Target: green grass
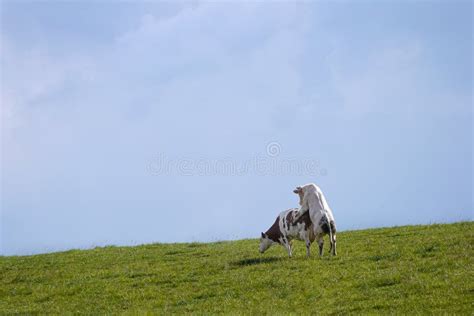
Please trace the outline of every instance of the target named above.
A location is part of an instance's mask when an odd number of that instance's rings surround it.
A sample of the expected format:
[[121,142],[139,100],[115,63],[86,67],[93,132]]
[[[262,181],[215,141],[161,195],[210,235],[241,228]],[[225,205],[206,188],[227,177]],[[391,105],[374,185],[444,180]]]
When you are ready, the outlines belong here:
[[295,242],[295,255],[290,260],[281,246],[274,246],[263,255],[258,254],[258,240],[243,240],[230,242],[173,244],[155,244],[132,247],[109,247],[30,256],[0,257],[0,314],[23,313],[46,313],[50,314],[79,313],[89,314],[120,313],[138,314],[147,313],[210,313],[255,314],[259,313],[298,314],[318,313],[323,314],[446,314],[473,314],[474,290],[473,268],[474,221],[453,224],[386,228],[344,232],[338,233],[338,257],[328,257],[326,241],[325,257],[317,257],[317,243],[312,246],[313,258],[305,259],[305,248],[303,242]]

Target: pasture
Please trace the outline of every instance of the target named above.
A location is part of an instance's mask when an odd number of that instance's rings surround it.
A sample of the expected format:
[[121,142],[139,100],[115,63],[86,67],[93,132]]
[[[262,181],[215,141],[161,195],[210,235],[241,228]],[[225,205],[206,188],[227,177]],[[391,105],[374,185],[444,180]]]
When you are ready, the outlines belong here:
[[294,257],[289,259],[281,246],[274,246],[263,255],[258,254],[258,239],[209,243],[153,244],[131,247],[108,247],[29,256],[0,257],[0,314],[25,313],[29,314],[44,313],[62,314],[66,313],[93,314],[191,313],[214,314],[220,313],[247,314],[269,313],[322,314],[373,313],[422,314],[443,313],[472,315],[474,298],[473,260],[474,222],[463,222],[452,224],[396,227],[342,232],[338,232],[338,257],[329,257],[327,237],[324,258],[317,257],[317,244],[312,244],[312,258],[306,259],[304,242],[295,241]]

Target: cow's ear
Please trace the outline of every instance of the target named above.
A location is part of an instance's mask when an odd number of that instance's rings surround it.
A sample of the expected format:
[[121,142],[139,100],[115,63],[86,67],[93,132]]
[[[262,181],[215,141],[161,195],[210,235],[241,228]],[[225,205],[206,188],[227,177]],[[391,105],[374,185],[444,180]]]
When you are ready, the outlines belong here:
[[262,232],[261,233],[261,237],[264,238],[267,236]]

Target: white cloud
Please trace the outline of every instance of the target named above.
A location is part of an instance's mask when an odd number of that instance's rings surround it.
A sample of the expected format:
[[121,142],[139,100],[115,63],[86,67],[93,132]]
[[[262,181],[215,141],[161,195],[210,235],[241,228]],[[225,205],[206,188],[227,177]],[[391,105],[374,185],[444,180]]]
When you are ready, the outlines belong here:
[[[453,133],[462,145],[465,120],[455,124],[443,117],[447,103],[464,113],[473,113],[466,95],[447,90],[434,90],[425,61],[431,51],[424,40],[412,36],[404,41],[375,41],[363,44],[346,40],[352,24],[337,30],[314,21],[314,8],[305,3],[206,3],[168,10],[165,15],[145,14],[137,18],[132,29],[89,50],[71,51],[67,47],[35,46],[29,51],[13,42],[2,48],[2,201],[6,249],[38,249],[45,247],[91,246],[98,243],[119,243],[200,239],[253,236],[284,207],[296,205],[296,199],[291,193],[292,186],[300,181],[320,181],[329,192],[342,228],[362,223],[352,206],[375,190],[378,199],[365,203],[367,215],[378,213],[379,196],[392,194],[405,174],[422,179],[418,166],[427,162],[450,162],[449,157],[433,158],[432,152],[439,147],[428,143],[438,123],[446,123],[457,130]],[[280,143],[286,156],[315,158],[330,172],[326,178],[311,179],[295,177],[275,178],[250,175],[242,177],[152,177],[145,169],[156,154],[163,153],[170,157],[247,159],[265,151],[265,144],[276,139]],[[164,229],[164,223],[182,222],[180,231]],[[455,154],[461,148],[454,143],[444,143]],[[419,155],[415,164],[407,159],[413,150]],[[259,189],[271,186],[273,194],[261,195]],[[446,181],[465,180],[460,176],[444,175]],[[433,106],[439,110],[439,119],[431,120]],[[202,212],[214,215],[215,223],[207,217],[200,222]],[[309,145],[302,135],[311,135],[315,141]],[[25,239],[24,232],[39,237]],[[356,58],[351,50],[359,48]],[[383,211],[377,221],[383,223]],[[421,151],[428,144],[432,150]],[[405,117],[415,120],[406,124]],[[397,155],[385,155],[397,151]]]
[[[206,193],[206,179],[154,178],[145,172],[147,164],[158,152],[166,152],[170,155],[201,155],[217,158],[263,150],[268,137],[275,129],[272,115],[278,115],[278,107],[296,104],[300,97],[299,56],[303,48],[307,14],[296,6],[284,4],[263,5],[250,3],[236,6],[205,3],[196,7],[186,8],[173,17],[159,19],[146,14],[138,27],[125,33],[109,46],[80,55],[74,54],[57,54],[54,47],[38,47],[26,53],[13,46],[2,62],[9,65],[2,70],[7,83],[2,91],[2,100],[15,118],[16,124],[2,124],[4,150],[2,166],[5,199],[3,205],[7,228],[6,247],[30,247],[24,243],[33,242],[39,247],[61,235],[65,244],[87,244],[106,238],[108,242],[124,242],[123,236],[137,240],[184,240],[198,236],[223,237],[235,223],[215,225],[212,235],[183,228],[184,235],[167,231],[162,236],[151,228],[134,231],[135,236],[119,234],[129,225],[151,225],[150,218],[172,221],[183,216],[195,217],[198,208],[210,207]],[[182,201],[181,214],[169,209],[183,194],[173,190],[173,183],[179,184],[187,181],[196,182],[195,191]],[[252,208],[245,207],[247,200],[224,207],[227,218],[253,212]],[[44,239],[26,241],[21,238],[22,229],[27,229]],[[39,226],[27,218],[38,218],[43,213],[55,221]],[[54,225],[66,219],[77,224],[77,228]],[[102,232],[105,218],[115,228],[107,233]],[[80,229],[82,237],[72,234]],[[219,195],[220,186],[216,186],[215,194]],[[131,209],[137,209],[131,220]],[[205,222],[199,228],[206,230]]]

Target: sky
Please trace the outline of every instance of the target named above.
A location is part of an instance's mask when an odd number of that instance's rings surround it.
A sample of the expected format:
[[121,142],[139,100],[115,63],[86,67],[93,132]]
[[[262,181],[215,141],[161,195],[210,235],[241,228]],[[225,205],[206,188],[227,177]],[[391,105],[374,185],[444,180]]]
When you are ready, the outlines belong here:
[[298,197],[291,192],[296,186],[312,182],[320,186],[332,208],[339,231],[397,225],[441,223],[473,219],[473,5],[471,1],[201,2],[21,1],[1,0],[1,83],[1,232],[0,255],[23,255],[108,245],[134,245],[142,243],[208,241],[256,238],[271,225],[280,211],[298,206]]

